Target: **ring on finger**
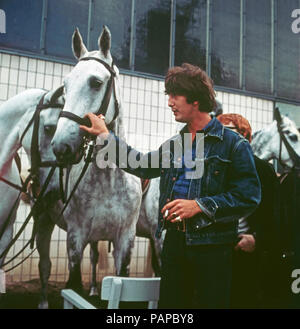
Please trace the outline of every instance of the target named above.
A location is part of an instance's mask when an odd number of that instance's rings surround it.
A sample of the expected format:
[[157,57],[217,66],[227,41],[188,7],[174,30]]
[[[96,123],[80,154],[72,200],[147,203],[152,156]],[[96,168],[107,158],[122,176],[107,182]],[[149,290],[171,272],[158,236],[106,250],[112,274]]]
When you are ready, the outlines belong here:
[[180,216],[177,216],[174,221],[175,222],[181,222],[182,220]]

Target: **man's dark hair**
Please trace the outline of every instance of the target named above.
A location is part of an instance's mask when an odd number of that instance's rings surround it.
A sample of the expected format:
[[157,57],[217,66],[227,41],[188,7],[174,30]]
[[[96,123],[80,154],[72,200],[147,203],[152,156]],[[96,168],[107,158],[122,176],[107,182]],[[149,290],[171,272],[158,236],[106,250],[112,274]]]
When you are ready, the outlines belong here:
[[169,94],[185,96],[189,105],[195,101],[199,101],[199,111],[206,112],[210,112],[214,110],[216,106],[215,96],[215,92],[213,88],[213,82],[206,73],[206,72],[197,66],[192,65],[184,62],[181,66],[176,66],[169,69],[166,75],[165,82],[165,90],[166,94],[170,95]]

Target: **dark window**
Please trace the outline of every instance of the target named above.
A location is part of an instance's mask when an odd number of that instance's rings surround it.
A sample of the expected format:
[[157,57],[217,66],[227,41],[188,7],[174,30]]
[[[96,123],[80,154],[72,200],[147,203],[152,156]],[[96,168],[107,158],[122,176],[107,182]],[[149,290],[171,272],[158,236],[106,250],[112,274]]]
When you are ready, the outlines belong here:
[[88,18],[88,14],[89,2],[85,0],[52,0],[48,2],[48,7],[46,31],[45,50],[47,54],[67,58],[74,58],[72,51],[72,35],[76,27],[78,27],[85,43],[87,42]]
[[278,25],[277,29],[278,33],[277,68],[277,90],[278,96],[300,101],[300,94],[299,90],[300,82],[300,34],[294,34],[291,28],[292,22],[296,19],[291,17],[291,14],[294,9],[299,8],[299,0],[290,0],[288,1],[280,1],[276,2],[278,6],[277,8],[278,16]]
[[40,52],[40,37],[43,2],[34,0],[21,1],[19,0],[1,0],[0,7],[5,12],[6,20],[6,34],[0,34],[0,46],[10,48],[35,52]]
[[240,1],[234,0],[214,0],[212,3],[212,41],[211,76],[217,86],[218,85],[235,88],[239,88],[239,74],[240,66],[239,68],[240,50]]
[[200,66],[205,71],[206,67],[206,0],[176,0],[176,32],[175,55],[175,65],[180,65],[185,62]]
[[170,26],[171,0],[150,0],[152,1],[137,0],[136,3],[136,42],[135,65],[135,70],[150,73],[164,75],[169,65]]
[[91,43],[91,49],[98,49],[98,38],[103,25],[107,25],[111,32],[112,38],[111,52],[118,66],[124,68],[129,68],[130,35],[131,29],[131,0],[109,0],[111,1],[103,0],[99,0],[94,3],[93,10],[92,20]]
[[272,67],[271,56],[271,42],[272,38],[271,33],[271,5],[270,0],[246,0],[246,22],[245,59],[245,84],[246,90],[262,93],[271,93],[271,71]]

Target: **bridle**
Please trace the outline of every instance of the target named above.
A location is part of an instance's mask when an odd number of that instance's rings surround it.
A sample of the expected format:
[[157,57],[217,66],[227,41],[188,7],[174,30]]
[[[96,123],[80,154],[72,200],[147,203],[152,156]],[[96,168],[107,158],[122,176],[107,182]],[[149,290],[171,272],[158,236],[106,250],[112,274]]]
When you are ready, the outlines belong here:
[[[116,98],[115,81],[114,79],[116,75],[116,73],[113,67],[114,66],[114,62],[113,61],[111,66],[102,60],[96,57],[84,57],[79,60],[80,61],[84,61],[93,60],[98,62],[104,66],[110,73],[110,78],[107,84],[106,90],[101,104],[98,110],[98,111],[94,114],[99,115],[101,114],[105,116],[107,112],[108,106],[110,102],[112,91],[114,91],[115,111],[114,116],[112,121],[114,121],[117,117],[119,113],[119,108],[118,103]],[[89,119],[85,117],[86,118],[82,118],[69,111],[62,111],[60,115],[60,117],[64,117],[76,122],[76,123],[90,127],[91,123]]]
[[280,137],[280,141],[279,158],[279,162],[283,165],[281,156],[282,150],[282,142],[283,142],[291,159],[293,163],[293,169],[300,171],[300,157],[294,150],[291,146],[286,137],[282,129],[282,118],[279,111],[278,107],[276,107],[274,113],[274,117],[277,123],[277,127]]
[[[39,140],[38,136],[39,130],[39,124],[40,114],[43,109],[54,108],[63,109],[63,104],[55,102],[62,93],[63,87],[59,87],[53,94],[49,102],[44,105],[44,99],[47,92],[44,93],[39,102],[32,117],[26,127],[20,139],[20,145],[22,142],[31,125],[33,125],[33,131],[31,141],[31,164],[30,173],[21,187],[18,186],[2,179],[6,184],[11,186],[20,191],[19,194],[13,206],[10,211],[8,216],[3,225],[0,234],[1,239],[10,221],[13,214],[16,210],[22,192],[27,193],[27,186],[30,181],[32,182],[32,186],[34,199],[34,203],[30,212],[27,216],[18,232],[14,236],[0,256],[0,258],[4,257],[8,252],[11,247],[17,240],[25,228],[29,221],[34,215],[39,208],[43,197],[52,177],[57,166],[56,161],[41,161],[39,149]],[[39,183],[38,173],[39,167],[51,167],[50,171],[40,192],[37,194],[36,187]],[[1,265],[2,267],[6,266],[19,256],[29,244],[32,250],[36,231],[36,221],[34,221],[32,236],[22,249],[7,262]],[[34,251],[34,249],[30,254],[16,265],[4,272],[8,272],[10,271],[25,261]]]
[[[41,97],[33,116],[26,127],[21,137],[20,144],[32,124],[33,124],[33,130],[31,144],[31,165],[30,174],[21,188],[9,182],[4,182],[20,190],[19,196],[14,204],[6,221],[4,227],[0,233],[0,239],[3,234],[17,206],[21,192],[27,191],[27,183],[32,180],[33,194],[35,198],[35,202],[30,212],[26,218],[23,224],[13,239],[1,254],[0,258],[7,254],[12,245],[16,242],[31,218],[37,210],[56,168],[60,167],[60,192],[62,200],[65,204],[58,217],[60,217],[68,205],[87,169],[89,165],[92,161],[92,157],[95,144],[95,137],[89,145],[89,148],[85,159],[85,163],[80,175],[75,184],[67,200],[65,200],[64,193],[62,189],[62,174],[63,166],[55,161],[41,161],[39,146],[39,130],[40,114],[43,109],[52,108],[57,108],[62,109],[64,105],[52,101],[63,94],[63,85],[54,92],[49,103],[44,104],[44,99],[47,92]],[[105,62],[95,57],[84,57],[80,61],[94,60],[104,65],[111,75],[107,85],[104,97],[96,115],[102,114],[105,116],[111,99],[112,91],[114,91],[115,111],[112,124],[119,115],[119,106],[116,98],[115,81],[116,72],[113,68],[114,63],[110,66]],[[87,118],[82,118],[68,111],[61,111],[60,117],[65,117],[82,125],[91,126],[91,121]],[[39,167],[52,167],[41,190],[38,194],[35,187],[39,184],[38,173]],[[32,250],[36,231],[36,220],[33,226],[32,235],[30,239],[21,250],[2,266],[5,266],[10,263],[23,252],[29,244]],[[23,262],[32,254],[33,250],[30,254],[19,263],[5,272],[10,271]]]

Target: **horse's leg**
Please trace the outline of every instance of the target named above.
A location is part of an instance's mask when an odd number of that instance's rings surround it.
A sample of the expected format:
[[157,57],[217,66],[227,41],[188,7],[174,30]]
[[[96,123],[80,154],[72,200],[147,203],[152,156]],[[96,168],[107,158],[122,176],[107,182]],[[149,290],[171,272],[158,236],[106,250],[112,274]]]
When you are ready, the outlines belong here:
[[48,280],[50,276],[51,270],[50,250],[50,246],[51,236],[54,228],[54,224],[48,216],[49,215],[40,215],[37,219],[37,223],[36,244],[40,259],[39,262],[39,272],[41,284],[41,292],[40,301],[38,307],[41,309],[48,309]]
[[98,262],[99,255],[98,248],[98,242],[91,242],[90,245],[90,258],[92,266],[92,281],[89,295],[92,296],[98,296],[97,282],[96,269]]
[[66,285],[66,288],[72,289],[80,294],[82,293],[83,289],[81,274],[81,262],[84,249],[85,246],[83,242],[83,237],[81,232],[79,228],[75,229],[77,230],[72,230],[68,231],[67,236],[67,245],[69,264],[69,278]]
[[120,234],[119,239],[114,241],[114,245],[113,256],[114,258],[116,271],[116,275],[121,276],[129,276],[129,268],[131,257],[131,253],[134,245],[135,233],[135,227],[134,229],[125,231]]

